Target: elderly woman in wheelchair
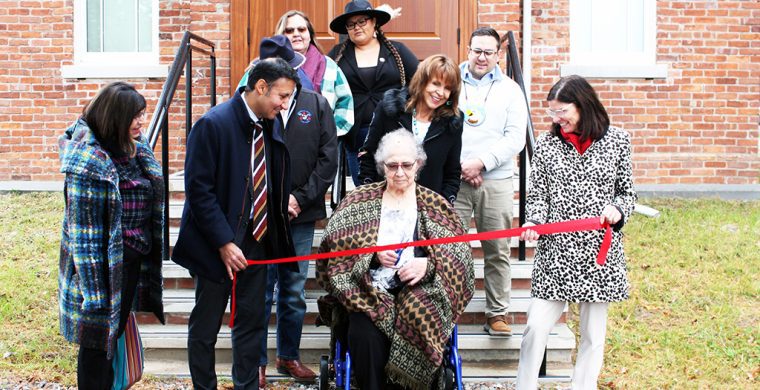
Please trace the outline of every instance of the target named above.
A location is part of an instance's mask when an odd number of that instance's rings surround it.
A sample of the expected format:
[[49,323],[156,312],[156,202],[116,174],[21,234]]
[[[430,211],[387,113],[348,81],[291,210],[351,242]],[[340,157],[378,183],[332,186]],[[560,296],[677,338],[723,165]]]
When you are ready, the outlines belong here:
[[[332,336],[350,349],[355,381],[361,389],[379,389],[393,387],[420,389],[443,388],[447,375],[451,381],[451,369],[445,369],[444,361],[451,353],[452,334],[457,320],[472,297],[474,289],[473,263],[469,246],[466,242],[407,248],[402,251],[383,251],[372,254],[338,257],[316,263],[317,282],[330,294],[321,300],[320,318],[332,327]],[[387,134],[381,141],[375,156],[378,171],[385,176],[385,181],[362,186],[353,191],[341,202],[328,223],[320,248],[320,252],[330,252],[427,239],[458,236],[464,234],[461,221],[448,201],[436,193],[415,183],[417,174],[424,165],[426,156],[410,131],[401,129]],[[326,310],[325,302],[336,303]]]

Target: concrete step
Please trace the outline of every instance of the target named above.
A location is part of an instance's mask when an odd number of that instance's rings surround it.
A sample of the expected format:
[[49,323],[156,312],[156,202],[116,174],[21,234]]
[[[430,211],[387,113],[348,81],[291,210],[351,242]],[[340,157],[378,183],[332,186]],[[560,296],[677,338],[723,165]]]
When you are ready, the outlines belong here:
[[[194,289],[165,289],[163,301],[166,320],[167,324],[186,324],[195,303]],[[530,302],[530,291],[525,289],[512,290],[511,303],[506,319],[512,324],[524,324],[527,319],[527,312]],[[459,324],[468,324],[481,325],[485,323],[485,291],[476,289],[474,296],[459,319]],[[318,314],[317,299],[326,293],[320,290],[309,290],[305,291],[306,299],[306,312],[303,324],[314,324]],[[157,319],[152,314],[144,313],[137,313],[138,322],[147,325],[157,323]],[[224,323],[228,323],[230,308],[228,303],[225,312]],[[270,318],[270,323],[274,324],[276,320],[273,314]],[[566,315],[562,314],[560,321],[564,323]],[[272,313],[275,314],[275,308],[273,304]]]
[[[186,269],[169,260],[163,262],[164,287],[167,289],[182,288],[190,289],[194,288],[194,283]],[[511,260],[511,265],[512,289],[529,289],[532,269],[533,264],[531,259],[524,261]],[[484,260],[481,258],[475,258],[474,263],[475,281],[476,289],[484,289],[484,284],[483,278],[484,272]],[[322,290],[314,278],[315,266],[311,261],[308,273],[308,278],[305,285],[305,290]]]
[[[502,389],[509,384],[513,386],[516,379],[517,369],[517,362],[487,363],[463,362],[463,382],[468,383],[480,383],[484,382],[502,384],[496,389]],[[145,373],[159,377],[169,377],[190,378],[187,361],[178,358],[160,359],[151,356],[145,360]],[[539,383],[571,382],[572,368],[570,364],[553,363],[547,366],[547,375],[539,378]],[[302,383],[293,381],[291,377],[278,373],[273,363],[267,366],[267,380],[270,385],[277,386],[278,389],[287,388],[302,389],[301,385],[307,385],[315,383]],[[232,365],[228,362],[216,362],[215,368],[218,378],[230,380]],[[315,372],[319,374],[319,363],[303,363]]]
[[[170,224],[173,226],[178,226],[181,218],[184,206],[184,199],[171,199],[169,205],[169,212]],[[326,203],[326,209],[327,217],[323,220],[317,221],[317,227],[324,227],[328,218],[332,215],[332,211],[329,200]],[[517,200],[515,200],[512,211],[513,219],[513,226],[517,226],[519,220],[517,219],[519,215],[519,205]],[[472,219],[470,225],[471,227],[475,227],[474,219]]]
[[[464,375],[470,379],[497,378],[514,378],[525,325],[514,325],[512,337],[492,337],[486,334],[480,325],[459,325],[459,351],[463,361]],[[164,375],[189,375],[186,361],[187,327],[182,325],[141,325],[140,330],[146,357],[146,372]],[[565,370],[569,369],[571,362],[571,352],[575,347],[575,337],[566,325],[561,324],[554,327],[547,343],[547,366],[550,374],[561,377],[570,375]],[[317,365],[321,356],[329,353],[330,328],[324,327],[317,327],[306,325],[303,330],[300,352],[302,362],[318,372]],[[219,333],[216,349],[216,358],[218,373],[230,373],[231,351],[230,329],[224,325]],[[274,327],[270,327],[267,341],[270,363],[275,360],[276,333]],[[287,379],[277,374],[272,364],[267,371],[271,379]]]
[[[532,258],[526,261],[510,260],[511,275],[513,283],[517,280],[530,280],[533,267]],[[191,279],[190,273],[186,269],[170,260],[164,260],[162,268],[163,270],[163,277],[165,280],[180,279]],[[476,279],[482,279],[484,275],[484,261],[481,257],[474,259],[474,271]],[[315,276],[315,266],[314,261],[310,261],[308,273],[308,278],[313,279]],[[171,285],[169,288],[173,288]]]
[[[483,253],[482,246],[480,241],[469,241],[472,248],[472,254],[474,258],[483,258]],[[518,252],[519,239],[513,236],[510,240],[510,258],[517,258]],[[177,240],[179,231],[179,227],[174,226],[169,229],[170,238],[169,236],[169,244],[170,248],[173,248]],[[320,246],[323,234],[323,229],[316,229],[313,240],[312,248],[315,250]],[[535,252],[535,242],[526,242],[526,257],[533,257]],[[468,233],[472,234],[477,232],[474,228],[470,228]]]
[[[184,196],[184,171],[179,171],[169,175],[169,192],[179,195]],[[513,188],[517,195],[519,188],[519,176],[516,171],[513,177]],[[347,178],[346,183],[346,191],[347,193],[356,188],[350,178]],[[330,186],[325,194],[325,198],[329,201],[331,195],[332,187]],[[176,198],[181,200],[181,197]]]

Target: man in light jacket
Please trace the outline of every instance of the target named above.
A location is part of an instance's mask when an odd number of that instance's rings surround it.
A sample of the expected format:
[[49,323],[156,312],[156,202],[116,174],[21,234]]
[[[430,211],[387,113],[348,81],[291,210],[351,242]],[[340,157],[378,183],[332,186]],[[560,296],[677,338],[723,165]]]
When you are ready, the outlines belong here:
[[[512,184],[514,157],[524,148],[527,119],[527,109],[521,89],[516,83],[504,75],[497,65],[502,53],[500,35],[493,28],[478,28],[471,34],[468,51],[468,61],[461,65],[462,87],[459,103],[464,115],[464,127],[462,139],[460,190],[454,205],[467,228],[473,212],[478,232],[506,229],[511,227],[514,191]],[[510,303],[511,277],[509,258],[509,239],[482,241],[484,256],[484,281],[486,296],[486,323],[484,328],[491,336],[511,336],[511,330],[507,316]]]

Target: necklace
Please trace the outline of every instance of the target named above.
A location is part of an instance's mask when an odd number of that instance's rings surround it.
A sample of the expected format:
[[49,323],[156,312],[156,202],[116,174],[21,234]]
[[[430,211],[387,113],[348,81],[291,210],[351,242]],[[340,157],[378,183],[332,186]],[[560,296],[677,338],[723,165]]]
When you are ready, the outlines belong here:
[[466,123],[472,126],[478,126],[482,124],[485,120],[486,116],[485,104],[490,94],[490,92],[496,80],[492,80],[489,85],[487,92],[481,104],[471,103],[469,100],[467,88],[467,84],[463,82],[465,97],[465,104],[464,111],[466,118]]
[[[422,128],[423,126],[419,124],[418,120],[416,119],[416,115],[417,113],[416,108],[413,108],[412,115],[412,131],[415,137],[419,143],[422,143],[426,134],[419,134],[421,133],[423,129]],[[429,126],[430,122],[426,122]]]

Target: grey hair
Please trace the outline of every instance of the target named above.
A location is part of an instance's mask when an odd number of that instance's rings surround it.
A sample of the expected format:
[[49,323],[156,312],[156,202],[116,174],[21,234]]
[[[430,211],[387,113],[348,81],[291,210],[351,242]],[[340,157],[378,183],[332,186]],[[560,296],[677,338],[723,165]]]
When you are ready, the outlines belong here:
[[427,156],[421,144],[417,142],[413,134],[409,131],[403,128],[398,129],[390,132],[383,136],[380,141],[376,152],[374,156],[378,173],[384,177],[384,165],[387,159],[392,152],[396,151],[401,147],[405,147],[410,149],[414,149],[415,158],[418,164],[418,168],[417,172],[420,172],[427,160]]

